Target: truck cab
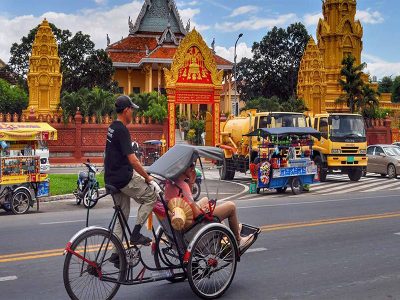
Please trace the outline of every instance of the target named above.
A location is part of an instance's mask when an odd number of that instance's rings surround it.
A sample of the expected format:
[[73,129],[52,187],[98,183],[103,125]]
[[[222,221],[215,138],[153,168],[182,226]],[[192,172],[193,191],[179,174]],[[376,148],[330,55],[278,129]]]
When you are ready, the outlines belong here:
[[362,176],[363,172],[366,168],[367,164],[367,158],[366,154],[367,142],[365,126],[363,116],[356,114],[336,113],[326,114],[319,114],[314,116],[312,124],[314,128],[322,133],[322,139],[314,141],[313,152],[313,158],[318,167],[320,180],[325,181],[328,173],[335,171],[340,171],[348,175],[351,181],[358,181]]

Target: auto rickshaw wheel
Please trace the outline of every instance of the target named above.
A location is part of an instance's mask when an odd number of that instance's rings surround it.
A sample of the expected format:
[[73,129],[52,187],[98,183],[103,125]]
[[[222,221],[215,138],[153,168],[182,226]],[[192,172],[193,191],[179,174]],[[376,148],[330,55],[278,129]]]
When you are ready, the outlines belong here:
[[275,189],[277,190],[275,191],[279,194],[282,194],[286,192],[287,188],[286,185],[285,187]]
[[28,211],[31,204],[32,199],[30,194],[27,190],[23,189],[21,189],[14,192],[13,193],[11,199],[10,207],[12,212],[17,215],[20,214],[24,214]]
[[302,193],[303,189],[303,187],[301,183],[299,178],[297,177],[295,177],[291,179],[290,184],[291,189],[293,194],[296,195],[298,195]]

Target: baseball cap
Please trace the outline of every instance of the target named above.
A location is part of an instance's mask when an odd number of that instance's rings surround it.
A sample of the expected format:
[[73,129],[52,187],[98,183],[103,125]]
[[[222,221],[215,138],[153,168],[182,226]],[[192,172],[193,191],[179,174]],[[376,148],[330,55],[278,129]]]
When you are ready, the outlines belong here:
[[117,98],[115,103],[116,111],[119,112],[123,111],[126,108],[131,108],[138,109],[139,107],[135,104],[132,101],[129,96],[123,95],[122,95]]

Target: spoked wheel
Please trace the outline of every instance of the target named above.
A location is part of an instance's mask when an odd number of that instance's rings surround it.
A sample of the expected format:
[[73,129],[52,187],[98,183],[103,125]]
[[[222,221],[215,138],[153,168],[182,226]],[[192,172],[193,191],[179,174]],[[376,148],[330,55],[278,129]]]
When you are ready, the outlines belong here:
[[15,214],[22,214],[26,213],[29,209],[31,200],[31,196],[28,192],[28,191],[22,189],[15,192],[13,194],[11,198],[11,211]]
[[95,187],[93,188],[88,190],[85,194],[83,198],[83,203],[86,209],[87,208],[93,208],[97,203],[98,202],[93,200],[96,200],[99,196],[99,191],[97,187]]
[[302,193],[303,191],[303,187],[301,183],[299,178],[297,177],[293,177],[291,180],[290,185],[292,192],[294,195],[298,195]]
[[[92,299],[112,299],[119,289],[120,284],[110,281],[123,281],[125,277],[126,267],[126,261],[125,252],[119,240],[106,230],[98,229],[93,229],[84,233],[76,239],[70,247],[77,255],[67,252],[64,264],[63,273],[64,284],[67,292],[71,299],[77,300]],[[119,269],[114,265],[114,261],[110,261],[111,257],[114,252],[119,259]]]
[[[156,268],[161,268],[166,266],[169,267],[173,267],[180,266],[180,262],[178,254],[176,248],[170,241],[167,237],[165,233],[163,228],[160,228],[156,236],[155,240],[156,246],[154,256]],[[181,277],[175,277],[166,279],[172,283],[181,282],[186,280],[186,275]]]
[[193,245],[188,265],[188,280],[193,291],[200,297],[206,299],[214,299],[220,297],[229,287],[235,275],[237,262],[237,248],[235,239],[232,234],[227,228],[219,227],[211,227],[200,235]]
[[194,201],[197,201],[199,199],[201,191],[201,186],[199,182],[197,180],[193,185],[192,189],[192,193]]

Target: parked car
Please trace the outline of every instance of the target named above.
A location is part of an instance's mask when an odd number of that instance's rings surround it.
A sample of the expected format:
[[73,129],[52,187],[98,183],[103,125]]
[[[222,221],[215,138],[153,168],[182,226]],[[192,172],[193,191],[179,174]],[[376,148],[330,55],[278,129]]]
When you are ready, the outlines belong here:
[[400,147],[393,145],[385,145],[372,145],[367,148],[368,164],[367,168],[367,172],[373,173],[377,173],[384,177],[387,176],[390,178],[396,178],[400,173]]
[[400,147],[400,142],[396,142],[394,143],[392,144],[399,147]]

